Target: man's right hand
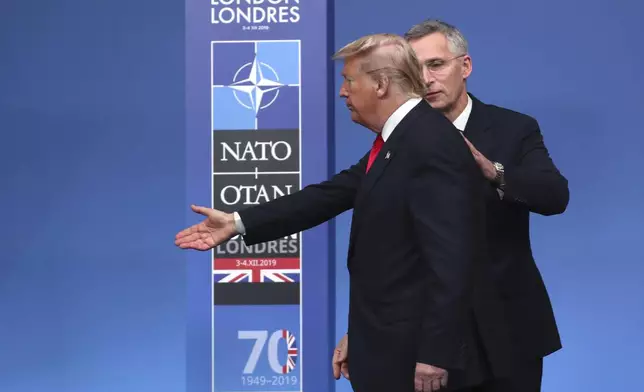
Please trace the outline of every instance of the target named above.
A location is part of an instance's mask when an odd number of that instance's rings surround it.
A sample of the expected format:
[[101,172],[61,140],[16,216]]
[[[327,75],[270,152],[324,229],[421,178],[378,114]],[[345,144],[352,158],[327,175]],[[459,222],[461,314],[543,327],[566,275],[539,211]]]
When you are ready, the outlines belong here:
[[332,362],[334,376],[336,380],[340,378],[341,373],[348,381],[349,377],[348,347],[348,336],[346,333],[340,340],[335,349]]
[[209,208],[192,205],[191,207],[193,211],[207,217],[201,222],[183,230],[176,235],[175,241],[175,245],[184,249],[193,249],[203,251],[211,249],[233,237],[238,234],[234,222],[234,215]]

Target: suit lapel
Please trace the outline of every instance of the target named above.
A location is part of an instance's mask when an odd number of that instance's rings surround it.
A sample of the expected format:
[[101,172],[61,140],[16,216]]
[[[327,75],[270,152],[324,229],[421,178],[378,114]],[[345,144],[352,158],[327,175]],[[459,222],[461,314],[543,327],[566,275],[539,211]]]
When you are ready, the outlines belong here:
[[355,202],[353,207],[360,205],[368,195],[382,175],[389,164],[395,155],[395,152],[389,139],[382,147],[379,153],[373,163],[369,171],[364,176]]
[[484,104],[474,96],[470,94],[472,101],[472,110],[463,133],[466,138],[480,151],[483,153],[489,152],[488,142],[489,138],[487,134],[491,127],[491,119],[489,118]]

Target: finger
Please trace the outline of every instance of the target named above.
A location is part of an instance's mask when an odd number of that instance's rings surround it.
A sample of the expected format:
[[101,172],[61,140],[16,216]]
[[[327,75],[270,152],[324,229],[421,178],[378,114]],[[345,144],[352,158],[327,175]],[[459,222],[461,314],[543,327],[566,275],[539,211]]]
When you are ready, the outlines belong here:
[[217,245],[215,242],[217,239],[213,237],[210,233],[204,233],[199,228],[198,232],[195,232],[183,238],[176,240],[175,243],[181,248],[188,248],[200,250],[207,250]]
[[207,214],[210,209],[206,207],[194,205],[191,205],[191,209],[195,212],[200,214],[203,215],[207,216]]
[[349,367],[348,362],[344,361],[341,367],[342,375],[348,380],[350,380],[349,373]]
[[415,388],[415,392],[424,392],[423,386],[423,382],[422,378],[417,375],[416,375],[414,380]]
[[347,350],[342,348],[338,348],[340,349],[336,349],[336,354],[339,361],[345,361],[347,358]]
[[447,387],[448,381],[448,374],[445,374],[445,376],[441,378],[441,384],[443,387]]
[[441,384],[440,379],[433,379],[431,382],[431,391],[439,391],[440,387],[441,389]]
[[203,251],[211,249],[211,246],[204,242],[200,240],[196,241],[185,243],[180,244],[179,247],[183,249],[191,249]]
[[333,369],[333,374],[335,379],[338,380],[340,376],[341,371],[340,366],[337,362],[333,361],[332,365]]
[[200,233],[197,232],[196,229],[191,228],[183,231],[177,234],[175,242],[176,245],[179,245],[183,243],[188,243],[196,241],[200,239],[201,237]]
[[333,373],[335,380],[339,379],[341,371],[341,362],[339,358],[340,352],[337,348],[334,352],[332,360]]
[[198,225],[194,225],[180,231],[175,237],[177,239],[183,238],[197,232],[197,229]]
[[464,139],[466,143],[469,148],[473,153],[478,152],[477,150],[471,142],[465,137],[464,138]]
[[424,379],[424,392],[434,392],[431,379]]

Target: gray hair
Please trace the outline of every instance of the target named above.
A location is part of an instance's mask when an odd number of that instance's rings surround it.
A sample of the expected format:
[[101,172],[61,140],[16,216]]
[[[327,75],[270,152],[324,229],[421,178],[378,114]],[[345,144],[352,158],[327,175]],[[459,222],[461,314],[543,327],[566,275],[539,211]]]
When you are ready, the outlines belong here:
[[404,34],[405,39],[409,41],[422,38],[431,34],[440,33],[444,35],[448,42],[449,50],[456,56],[468,54],[468,43],[464,36],[456,27],[452,25],[437,19],[430,19],[413,26]]

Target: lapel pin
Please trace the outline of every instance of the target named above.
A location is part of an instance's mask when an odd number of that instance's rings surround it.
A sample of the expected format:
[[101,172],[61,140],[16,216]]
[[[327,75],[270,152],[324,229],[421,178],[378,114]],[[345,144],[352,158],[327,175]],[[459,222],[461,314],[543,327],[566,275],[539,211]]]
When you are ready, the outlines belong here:
[[388,160],[390,157],[390,152],[388,151],[385,156],[385,160]]

